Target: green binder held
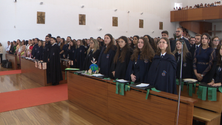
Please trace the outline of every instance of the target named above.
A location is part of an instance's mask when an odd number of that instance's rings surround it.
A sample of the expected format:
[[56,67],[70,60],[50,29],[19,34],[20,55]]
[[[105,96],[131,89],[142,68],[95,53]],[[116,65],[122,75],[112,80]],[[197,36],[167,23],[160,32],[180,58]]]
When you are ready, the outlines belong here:
[[65,80],[67,80],[67,71],[79,71],[79,68],[66,68],[65,71]]

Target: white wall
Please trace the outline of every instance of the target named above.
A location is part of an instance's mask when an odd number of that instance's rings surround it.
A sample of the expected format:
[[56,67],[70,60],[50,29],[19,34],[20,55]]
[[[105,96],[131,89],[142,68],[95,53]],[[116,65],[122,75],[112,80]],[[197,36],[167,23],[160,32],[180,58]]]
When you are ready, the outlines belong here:
[[[60,35],[61,37],[65,37],[70,36],[75,39],[82,38],[96,37],[100,36],[103,37],[106,33],[110,33],[116,38],[122,35],[128,36],[149,34],[153,37],[159,37],[162,30],[159,30],[159,22],[162,21],[163,23],[163,29],[169,31],[171,37],[172,37],[178,23],[170,23],[170,12],[173,8],[175,2],[183,2],[187,3],[186,0],[117,0],[50,0],[17,0],[16,4],[13,0],[0,0],[0,18],[0,42],[2,42],[4,47],[6,46],[6,42],[18,39],[28,39],[37,37],[43,40],[46,34],[50,33],[54,36]],[[36,24],[37,16],[37,11],[41,11],[46,12],[46,19],[45,24]],[[86,25],[79,25],[78,20],[78,14],[86,14]],[[118,27],[112,27],[112,17],[117,15],[119,24]],[[139,28],[139,19],[144,19],[144,29]],[[99,27],[102,27],[102,31],[98,31]],[[114,13],[114,8],[119,9]],[[81,9],[81,5],[84,5],[85,7]],[[43,2],[43,5],[40,5],[40,2]],[[128,10],[131,13],[127,13]],[[143,12],[143,15],[139,14]]]

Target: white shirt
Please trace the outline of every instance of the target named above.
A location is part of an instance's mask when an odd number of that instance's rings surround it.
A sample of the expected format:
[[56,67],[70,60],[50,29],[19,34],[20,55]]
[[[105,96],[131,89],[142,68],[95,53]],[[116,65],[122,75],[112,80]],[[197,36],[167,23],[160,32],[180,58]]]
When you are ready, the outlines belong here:
[[166,52],[162,54],[161,52],[160,58],[161,57],[162,57],[166,55]]
[[55,43],[51,46],[53,46],[58,43]]
[[6,51],[10,51],[11,45],[10,45],[6,47]]

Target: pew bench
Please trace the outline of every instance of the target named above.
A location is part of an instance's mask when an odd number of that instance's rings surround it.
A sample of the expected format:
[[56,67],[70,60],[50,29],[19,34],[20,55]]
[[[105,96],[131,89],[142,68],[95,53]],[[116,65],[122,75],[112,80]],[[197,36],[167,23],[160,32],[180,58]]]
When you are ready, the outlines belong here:
[[[106,80],[99,78],[82,75],[77,75],[70,71],[71,72],[67,72],[68,86],[68,100],[73,103],[80,106],[105,120],[117,125],[130,124],[130,125],[135,124],[141,124],[139,125],[148,124],[154,124],[175,125],[177,116],[177,103],[178,95],[168,93],[164,92],[160,92],[150,91],[150,95],[146,101],[146,90],[141,90],[135,91],[134,88],[131,88],[130,91],[125,92],[124,96],[116,94],[116,84],[111,80]],[[185,97],[181,97],[180,113],[179,120],[179,125],[192,125],[193,121],[193,117],[194,103],[198,100],[194,99]]]
[[222,93],[218,92],[217,93],[217,101],[210,101],[208,100],[204,101],[198,98],[198,95],[196,94],[198,89],[198,84],[197,87],[195,89],[195,93],[192,94],[192,96],[189,96],[187,88],[187,85],[184,85],[183,90],[182,92],[181,90],[181,96],[183,96],[193,98],[198,100],[198,102],[194,104],[195,106],[193,115],[194,119],[205,123],[207,125],[220,125],[221,116],[222,108]]
[[13,54],[6,53],[6,55],[5,55],[7,60],[12,63],[12,69],[14,70],[19,69],[18,66],[17,60],[17,56]]

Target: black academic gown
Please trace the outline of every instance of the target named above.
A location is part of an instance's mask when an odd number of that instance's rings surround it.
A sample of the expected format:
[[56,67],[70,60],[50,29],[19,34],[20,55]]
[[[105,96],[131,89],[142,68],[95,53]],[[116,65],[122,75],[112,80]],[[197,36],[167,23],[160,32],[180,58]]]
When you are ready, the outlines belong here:
[[155,58],[154,56],[147,78],[148,76],[148,83],[153,86],[158,90],[170,93],[177,94],[176,83],[176,68],[177,64],[174,56],[170,54],[166,54],[165,56],[161,57],[159,56],[161,55],[155,55]]
[[103,47],[98,60],[98,65],[100,69],[100,73],[105,75],[107,78],[107,76],[110,77],[110,71],[112,70],[110,70],[113,60],[114,57],[116,52],[116,46],[113,45],[110,49],[106,54],[104,52],[106,48],[105,46]]
[[36,44],[33,46],[32,53],[31,51],[32,58],[34,58],[36,54],[38,48],[38,44]]
[[96,50],[93,54],[93,51],[91,50],[88,55],[87,55],[85,59],[82,67],[81,70],[89,70],[90,65],[92,64],[91,59],[92,61],[94,57],[96,62],[97,61],[98,63],[98,59],[100,54],[100,50]]
[[135,75],[136,76],[136,80],[135,82],[145,83],[149,82],[147,80],[148,72],[150,68],[151,62],[148,60],[144,60],[140,59],[140,55],[138,55],[138,57],[137,61],[134,61],[130,60],[128,65],[126,74],[125,79],[127,80],[131,80],[131,74]]
[[70,50],[69,48],[68,51],[69,59],[73,61],[74,61],[75,48],[75,46],[71,46]]
[[80,47],[75,49],[74,58],[75,59],[74,63],[74,67],[76,68],[80,68],[84,65],[83,64],[85,57],[85,47],[81,45]]
[[[127,69],[130,59],[132,52],[131,53],[129,49],[128,52],[127,52],[125,57],[124,62],[121,62],[118,58],[118,60],[115,64],[113,61],[111,68],[111,73],[110,71],[112,78],[117,79],[125,79]],[[115,71],[115,76],[113,76],[112,72]],[[120,53],[119,57],[121,55],[121,51]]]
[[[64,50],[63,54],[64,56],[65,54],[65,58],[67,58],[68,52],[68,50],[69,44],[65,44],[62,49],[63,50]],[[63,56],[61,57],[64,58]]]
[[35,59],[42,60],[43,60],[43,53],[42,55],[43,51],[43,47],[41,46],[39,47],[38,45],[37,50],[35,55]]
[[59,51],[60,53],[59,47],[55,44],[53,45],[52,45],[49,56],[49,60],[50,58],[49,62],[50,68],[49,66],[50,74],[50,79],[52,83],[52,85],[56,85],[59,84],[59,81],[63,80],[62,76],[61,67],[60,60]]
[[[186,62],[183,61],[182,68],[182,78],[193,78],[193,59],[191,53],[187,53],[186,58]],[[175,56],[177,63],[176,74],[176,78],[179,79],[180,77],[180,72],[181,58],[181,54],[176,53]]]

